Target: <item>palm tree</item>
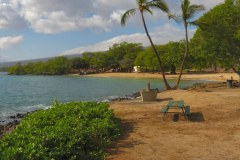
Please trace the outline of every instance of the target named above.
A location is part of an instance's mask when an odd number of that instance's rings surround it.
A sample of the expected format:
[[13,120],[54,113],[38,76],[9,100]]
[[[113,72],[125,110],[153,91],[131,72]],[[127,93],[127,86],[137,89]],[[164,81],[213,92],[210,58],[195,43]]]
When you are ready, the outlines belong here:
[[189,48],[188,31],[188,25],[191,24],[189,25],[201,26],[202,23],[196,20],[194,21],[190,21],[198,11],[202,11],[204,10],[204,6],[202,5],[194,5],[196,4],[191,5],[189,0],[182,0],[181,5],[181,9],[182,13],[181,17],[181,21],[180,21],[175,18],[173,19],[176,20],[178,22],[182,22],[184,24],[185,32],[185,52],[184,57],[182,63],[180,67],[180,72],[174,88],[178,88],[180,83],[181,78],[183,70],[187,57],[189,53]]
[[164,70],[160,56],[160,55],[157,50],[151,38],[147,28],[143,12],[150,12],[148,13],[152,14],[151,8],[157,8],[166,13],[170,16],[168,7],[164,1],[162,0],[155,0],[148,2],[148,0],[136,0],[138,7],[139,8],[134,8],[127,11],[122,15],[121,20],[121,24],[124,26],[126,24],[126,20],[131,16],[135,14],[137,10],[139,11],[141,16],[145,31],[153,49],[156,56],[158,60],[162,75],[165,87],[166,90],[171,89],[171,88],[166,79]]

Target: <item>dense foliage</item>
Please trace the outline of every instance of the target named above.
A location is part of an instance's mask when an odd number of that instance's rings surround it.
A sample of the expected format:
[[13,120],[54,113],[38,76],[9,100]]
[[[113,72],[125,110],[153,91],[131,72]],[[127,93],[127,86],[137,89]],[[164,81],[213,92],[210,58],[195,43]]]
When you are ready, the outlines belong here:
[[[162,45],[156,45],[156,48],[161,55],[161,57],[163,61],[163,65],[166,71],[167,70],[171,69],[170,70],[172,74],[176,74],[176,72],[175,70],[178,65],[179,67],[182,59],[183,59],[184,47],[184,41],[179,41],[181,42],[169,42],[168,44]],[[151,72],[159,71],[159,65],[157,59],[157,58],[154,53],[152,47],[147,47],[146,49],[139,53],[135,60],[135,65],[140,66],[141,66],[143,71],[153,71]]]
[[109,145],[112,139],[119,135],[119,127],[112,111],[108,109],[108,104],[104,103],[86,102],[76,102],[61,104],[54,102],[53,107],[49,109],[35,112],[26,116],[16,128],[13,132],[7,135],[0,140],[0,160],[30,160],[34,159],[37,160],[44,159],[59,160],[63,159],[80,160],[92,160],[105,159],[106,155],[104,148]]
[[26,74],[41,75],[60,75],[69,73],[71,67],[70,64],[69,60],[65,57],[56,57],[56,58],[48,60],[47,62],[42,62],[30,63],[25,65],[21,65],[19,62],[17,65],[10,67],[9,66],[8,72],[11,74],[22,75]]
[[215,67],[220,66],[226,68],[230,68],[240,75],[240,47],[239,49],[240,43],[240,12],[240,0],[225,0],[225,2],[215,7],[207,13],[202,16],[200,20],[207,23],[207,27],[204,30],[198,29],[193,38],[190,44],[193,46],[191,51],[193,55],[198,61],[197,65],[200,67],[210,67],[214,66]]

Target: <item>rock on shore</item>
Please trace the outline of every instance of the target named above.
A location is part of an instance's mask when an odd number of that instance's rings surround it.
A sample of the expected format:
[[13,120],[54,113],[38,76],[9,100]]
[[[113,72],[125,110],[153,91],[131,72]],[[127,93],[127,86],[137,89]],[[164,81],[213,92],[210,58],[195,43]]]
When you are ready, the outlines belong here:
[[2,138],[2,136],[6,133],[8,133],[12,131],[16,126],[17,125],[18,125],[20,121],[25,115],[29,113],[29,112],[25,113],[18,113],[14,115],[9,116],[5,118],[0,117],[0,138]]

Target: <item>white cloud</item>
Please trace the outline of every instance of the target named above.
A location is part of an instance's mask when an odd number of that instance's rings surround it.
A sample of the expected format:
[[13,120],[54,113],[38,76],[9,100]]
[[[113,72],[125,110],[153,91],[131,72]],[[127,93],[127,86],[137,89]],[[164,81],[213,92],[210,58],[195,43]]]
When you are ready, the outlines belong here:
[[20,43],[23,39],[23,37],[21,36],[16,36],[14,37],[0,37],[0,49],[5,49],[10,48]]
[[[50,34],[57,33],[80,30],[92,28],[93,30],[110,31],[114,27],[119,24],[120,18],[123,12],[129,9],[137,7],[135,0],[120,0],[87,0],[42,0],[0,0],[0,29],[4,29],[26,27],[26,22],[30,28],[37,32]],[[197,4],[202,4],[206,6],[207,10],[220,3],[225,0],[191,0],[192,3]],[[168,0],[169,8],[178,14],[180,10],[180,0]],[[163,13],[158,11],[151,16],[147,17],[148,22],[158,19],[162,19],[165,23],[167,20]],[[129,26],[137,24],[139,20],[135,15],[128,24]]]
[[[146,34],[136,33],[136,34],[128,35],[124,35],[120,36],[104,41],[91,45],[86,46],[77,48],[63,52],[63,53],[60,55],[82,54],[80,53],[87,52],[104,51],[108,50],[113,44],[119,43],[127,41],[127,42],[138,43],[145,43],[146,36],[144,35]],[[138,39],[138,42],[136,42],[136,39]]]
[[[218,4],[222,3],[226,0],[190,0],[190,2],[191,4],[204,5],[205,9],[206,9],[205,12],[209,10]],[[181,0],[170,0],[166,1],[171,11],[172,11],[177,14],[179,14],[181,11],[180,7],[181,3]]]
[[[134,33],[136,34],[118,36],[108,40],[104,41],[91,45],[81,47],[66,51],[60,54],[63,55],[80,54],[84,52],[104,51],[108,50],[113,44],[124,42],[135,43],[141,43],[145,46],[150,46],[149,40],[148,39],[145,33]],[[178,41],[184,39],[185,34],[184,30],[182,30],[169,24],[166,24],[162,26],[157,28],[152,32],[150,34],[154,43],[157,44],[165,44],[169,42],[170,41]],[[195,28],[194,30],[189,30],[189,38],[191,38],[195,32]]]
[[191,4],[200,4],[205,6],[206,10],[208,10],[212,8],[218,4],[222,3],[226,0],[200,0],[202,1],[196,0],[190,0],[191,2]]
[[12,4],[6,3],[2,0],[0,0],[0,29],[13,29],[26,27],[26,25],[24,21],[18,14],[11,6],[11,5]]
[[129,5],[128,0],[124,0],[120,1],[116,0],[112,0],[111,2],[103,0],[88,0],[90,1],[82,0],[40,0],[11,0],[11,3],[18,12],[21,17],[28,22],[29,25],[34,31],[42,33],[57,33],[70,31],[81,30],[86,28],[90,28],[105,31],[110,31],[115,24],[119,25],[119,21],[121,14],[121,10]]

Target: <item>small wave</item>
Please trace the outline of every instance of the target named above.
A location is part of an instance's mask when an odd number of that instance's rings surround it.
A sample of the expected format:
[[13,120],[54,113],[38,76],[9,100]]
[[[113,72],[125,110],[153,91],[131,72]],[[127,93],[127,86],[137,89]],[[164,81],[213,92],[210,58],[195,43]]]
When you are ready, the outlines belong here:
[[[42,104],[37,104],[39,105],[27,106],[21,106],[17,108],[11,108],[11,110],[6,110],[1,112],[0,115],[0,125],[5,125],[14,121],[15,121],[16,118],[15,116],[18,114],[26,115],[25,114],[27,113],[36,111],[42,109],[47,109],[51,107],[51,106],[46,105]],[[15,118],[11,118],[14,117],[15,117]]]
[[104,99],[98,100],[101,102],[109,102],[117,100],[130,99],[134,99],[138,97],[140,93],[136,92],[133,93],[128,95],[122,96],[113,95],[111,96],[105,97]]

